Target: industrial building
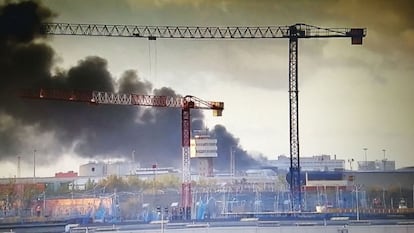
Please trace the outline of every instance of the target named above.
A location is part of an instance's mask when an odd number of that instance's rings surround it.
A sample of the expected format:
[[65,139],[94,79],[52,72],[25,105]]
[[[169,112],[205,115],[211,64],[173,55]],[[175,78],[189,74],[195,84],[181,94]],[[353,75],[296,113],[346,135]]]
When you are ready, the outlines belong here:
[[194,132],[194,138],[190,142],[190,155],[191,159],[197,161],[197,165],[198,175],[202,177],[210,177],[214,176],[213,171],[213,158],[216,158],[218,156],[217,151],[217,139],[209,137],[208,131],[201,131],[203,130]]
[[359,171],[391,171],[395,170],[395,161],[389,160],[383,159],[385,160],[366,161],[359,161],[357,162]]
[[101,162],[93,161],[86,164],[80,165],[79,170],[79,176],[94,177],[105,177],[111,175],[123,176],[136,174],[135,173],[136,169],[140,168],[140,164],[139,163],[130,161],[126,162],[122,161],[112,162]]
[[[326,171],[345,170],[345,160],[337,159],[335,154],[332,160],[330,155],[315,155],[310,157],[300,157],[300,167],[301,171]],[[280,155],[277,160],[269,160],[269,165],[276,167],[280,171],[289,171],[290,165],[290,158],[284,155]]]

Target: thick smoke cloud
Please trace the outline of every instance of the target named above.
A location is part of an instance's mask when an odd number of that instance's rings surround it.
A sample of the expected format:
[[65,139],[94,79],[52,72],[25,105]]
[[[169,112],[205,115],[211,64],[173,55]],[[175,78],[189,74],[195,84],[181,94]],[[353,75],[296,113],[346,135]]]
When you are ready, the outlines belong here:
[[[55,57],[53,49],[43,42],[40,23],[52,20],[54,15],[51,11],[33,2],[10,3],[0,8],[0,118],[0,160],[12,160],[19,154],[29,160],[29,151],[36,146],[30,143],[34,140],[48,146],[38,159],[42,163],[49,161],[56,161],[63,152],[72,151],[80,156],[94,158],[129,157],[134,149],[136,159],[144,165],[157,163],[161,166],[172,166],[181,167],[181,109],[106,105],[93,106],[85,104],[35,100],[25,100],[17,97],[18,90],[24,88],[56,88],[70,90],[93,90],[174,96],[178,95],[173,89],[166,87],[154,90],[151,83],[140,78],[134,70],[125,71],[119,79],[115,79],[108,70],[106,60],[99,57],[87,57],[79,61],[77,65],[67,70],[60,70],[56,75],[51,73]],[[219,155],[215,163],[218,169],[228,170],[230,146],[238,146],[238,141],[222,126],[216,126],[211,132],[218,140]],[[237,149],[237,167],[242,168],[259,164],[242,149]],[[193,129],[202,128],[203,112],[192,110]]]
[[240,146],[238,140],[231,133],[227,131],[225,127],[221,125],[216,125],[211,132],[212,137],[217,138],[217,145],[219,157],[217,162],[215,164],[215,168],[222,170],[229,169],[230,163],[230,151],[232,148],[235,158],[235,165],[237,170],[243,170],[249,168],[259,168],[262,164],[265,159],[264,157],[254,158],[251,156],[244,150]]

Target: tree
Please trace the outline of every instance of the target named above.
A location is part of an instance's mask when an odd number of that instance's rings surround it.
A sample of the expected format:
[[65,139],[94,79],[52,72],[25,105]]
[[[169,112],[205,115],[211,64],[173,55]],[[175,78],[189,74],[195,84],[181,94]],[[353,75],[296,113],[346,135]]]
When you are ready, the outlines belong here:
[[119,177],[115,175],[111,175],[107,177],[99,182],[98,186],[100,187],[106,192],[125,191],[128,189],[128,184],[124,181],[122,177]]
[[145,182],[140,179],[136,176],[128,176],[127,181],[127,183],[129,187],[129,191],[135,192],[144,190],[146,187],[146,186]]

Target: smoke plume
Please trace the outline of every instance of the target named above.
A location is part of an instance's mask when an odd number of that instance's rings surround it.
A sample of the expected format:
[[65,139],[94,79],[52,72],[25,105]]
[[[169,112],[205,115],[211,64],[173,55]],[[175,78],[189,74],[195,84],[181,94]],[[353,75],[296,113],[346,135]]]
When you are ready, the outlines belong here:
[[[170,166],[181,167],[181,109],[106,105],[93,106],[81,103],[76,103],[20,99],[17,95],[18,90],[24,88],[55,88],[69,90],[93,90],[145,94],[176,96],[178,95],[172,88],[164,87],[155,90],[151,83],[140,78],[135,70],[127,70],[117,80],[108,70],[108,61],[99,57],[87,57],[79,61],[77,65],[67,70],[61,70],[55,75],[51,71],[54,64],[55,54],[52,48],[48,46],[41,32],[41,24],[52,20],[55,14],[43,6],[33,2],[9,3],[0,7],[0,156],[0,161],[14,160],[18,154],[29,162],[33,148],[39,151],[38,164],[56,161],[60,155],[69,151],[84,157],[96,158],[127,157],[135,150],[135,159],[145,165],[157,163],[161,166]],[[237,167],[242,168],[260,164],[239,147],[238,140],[222,126],[216,126],[211,132],[218,140],[218,157],[215,163],[218,169],[228,169],[230,146],[237,147]],[[202,111],[192,110],[193,129],[201,128],[203,116]]]

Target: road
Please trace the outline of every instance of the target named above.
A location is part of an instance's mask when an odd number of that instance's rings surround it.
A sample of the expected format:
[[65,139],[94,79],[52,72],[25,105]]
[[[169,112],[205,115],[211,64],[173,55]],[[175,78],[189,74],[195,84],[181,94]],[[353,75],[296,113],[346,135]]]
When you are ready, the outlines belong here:
[[[162,228],[160,223],[146,224],[137,224],[97,225],[85,227],[72,228],[72,232],[104,232],[147,233],[164,232],[179,233],[183,232],[188,233],[237,233],[241,232],[246,233],[286,233],[290,232],[325,233],[365,233],[369,232],[376,233],[380,233],[393,232],[400,233],[414,232],[414,221],[401,219],[390,220],[348,221],[346,220],[326,221],[258,221],[255,219],[248,219],[240,221],[233,221],[229,222],[225,221],[215,222],[167,223]],[[29,233],[61,233],[65,231],[65,226],[61,225],[30,225],[22,226],[12,225],[6,226],[0,226],[0,233],[4,232]]]

